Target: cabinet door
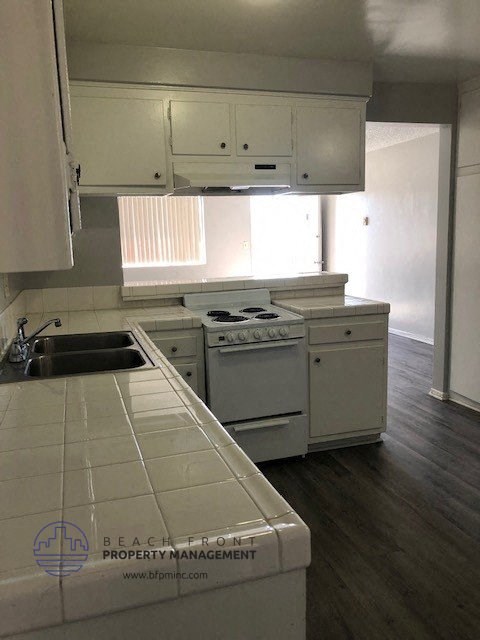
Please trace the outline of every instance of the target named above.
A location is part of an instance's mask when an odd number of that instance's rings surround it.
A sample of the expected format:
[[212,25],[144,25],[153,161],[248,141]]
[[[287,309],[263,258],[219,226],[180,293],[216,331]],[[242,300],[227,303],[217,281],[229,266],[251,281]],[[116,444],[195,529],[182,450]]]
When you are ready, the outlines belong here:
[[265,105],[236,105],[236,143],[237,155],[244,156],[292,156],[292,122],[291,107],[287,106]]
[[113,97],[106,89],[95,95],[72,95],[72,111],[73,131],[75,139],[76,157],[81,166],[81,186],[113,186],[152,185],[161,186],[166,184],[166,157],[163,106],[162,101],[125,97]]
[[198,384],[198,372],[196,363],[182,364],[176,364],[174,360],[170,360],[178,372],[194,392],[198,394],[199,389]]
[[383,430],[384,420],[384,398],[385,378],[384,345],[333,348],[320,348],[309,351],[310,390],[310,438],[328,435],[374,429]]
[[364,134],[360,107],[356,106],[350,107],[297,107],[297,183],[309,185],[353,185],[360,183],[361,173],[361,153],[363,149],[362,138]]
[[230,105],[225,103],[207,102],[171,101],[172,153],[176,155],[231,155],[230,130]]
[[56,38],[63,37],[61,27],[55,32],[51,0],[1,0],[0,5],[0,75],[1,79],[0,100],[0,190],[1,197],[0,226],[0,272],[18,272],[69,269],[73,264],[69,212],[69,168],[64,136],[58,72],[57,45]]

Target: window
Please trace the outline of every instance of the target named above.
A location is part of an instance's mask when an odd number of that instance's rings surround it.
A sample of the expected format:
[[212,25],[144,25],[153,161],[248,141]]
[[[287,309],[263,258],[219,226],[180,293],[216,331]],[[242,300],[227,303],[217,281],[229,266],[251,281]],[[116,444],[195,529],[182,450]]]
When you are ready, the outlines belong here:
[[118,198],[120,221],[122,260],[124,268],[157,267],[205,264],[205,242],[203,198],[199,197],[140,196],[123,196]]
[[320,201],[318,196],[276,195],[278,196],[254,196],[250,198],[251,222],[251,247],[252,273],[257,276],[268,275],[282,275],[320,271],[321,257]]

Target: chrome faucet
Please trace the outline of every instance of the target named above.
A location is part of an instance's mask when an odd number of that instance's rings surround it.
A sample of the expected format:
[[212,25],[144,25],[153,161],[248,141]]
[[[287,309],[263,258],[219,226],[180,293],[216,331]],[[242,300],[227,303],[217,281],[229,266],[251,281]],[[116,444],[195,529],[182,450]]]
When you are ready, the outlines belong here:
[[60,318],[51,319],[45,322],[35,331],[30,336],[25,337],[24,325],[28,323],[28,319],[25,317],[17,318],[17,337],[13,340],[9,355],[9,361],[13,363],[23,362],[27,359],[28,351],[27,343],[35,337],[51,324],[54,323],[56,327],[62,326]]

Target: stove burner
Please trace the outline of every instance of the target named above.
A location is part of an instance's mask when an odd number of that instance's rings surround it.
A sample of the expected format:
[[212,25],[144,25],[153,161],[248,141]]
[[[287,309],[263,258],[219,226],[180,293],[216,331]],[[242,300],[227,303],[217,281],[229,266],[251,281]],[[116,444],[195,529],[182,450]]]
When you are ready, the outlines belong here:
[[246,313],[258,313],[266,311],[263,307],[248,307],[243,309],[242,308],[241,312]]
[[207,312],[207,316],[214,317],[227,317],[231,315],[229,311],[221,310],[211,310]]
[[279,314],[275,313],[270,313],[266,312],[268,313],[261,313],[255,316],[258,319],[266,320],[278,318],[280,317]]
[[245,321],[250,319],[245,316],[237,315],[221,315],[219,316],[214,318],[215,323],[216,322],[225,323],[235,323]]

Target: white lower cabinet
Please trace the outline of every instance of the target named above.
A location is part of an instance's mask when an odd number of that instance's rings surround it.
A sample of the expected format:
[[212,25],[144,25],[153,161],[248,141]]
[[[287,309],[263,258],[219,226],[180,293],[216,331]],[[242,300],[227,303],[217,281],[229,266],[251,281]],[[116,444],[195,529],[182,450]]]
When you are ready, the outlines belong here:
[[185,381],[200,398],[205,402],[205,369],[204,346],[204,338],[203,329],[195,329],[183,330],[178,330],[152,331],[147,332],[149,337],[152,341],[162,352],[176,369]]
[[196,362],[185,364],[177,364],[173,363],[177,371],[197,395],[200,395],[198,365]]
[[[343,318],[336,320],[311,321],[309,329],[310,342],[308,351],[309,365],[310,420],[309,435],[309,444],[313,445],[361,436],[370,436],[385,430],[386,426],[387,356],[387,316],[374,316],[369,322],[365,316],[356,318]],[[332,342],[334,334],[336,342]]]

